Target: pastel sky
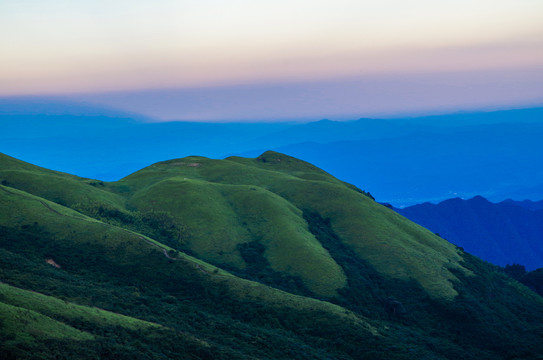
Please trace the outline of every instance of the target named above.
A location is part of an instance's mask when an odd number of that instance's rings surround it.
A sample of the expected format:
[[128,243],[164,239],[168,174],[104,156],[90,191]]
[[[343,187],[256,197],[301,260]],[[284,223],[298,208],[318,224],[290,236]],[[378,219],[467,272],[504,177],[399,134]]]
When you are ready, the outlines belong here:
[[[448,81],[440,91],[433,85],[431,92],[441,91],[449,103],[438,102],[427,108],[512,105],[543,102],[543,89],[538,85],[543,72],[543,0],[386,0],[374,1],[352,0],[265,0],[200,0],[196,1],[168,0],[140,1],[136,0],[1,0],[0,5],[0,96],[71,94],[94,94],[87,99],[101,99],[96,94],[121,91],[123,102],[107,104],[129,110],[140,111],[165,119],[192,116],[172,106],[167,114],[151,108],[139,109],[135,100],[131,105],[125,94],[137,93],[139,97],[151,90],[199,91],[234,86],[268,86],[282,84],[289,86],[318,83],[372,79],[372,84],[390,84],[391,79],[407,77],[413,81],[412,92],[424,92],[428,86],[417,87],[417,78],[436,74],[436,79],[469,78],[475,73],[490,93],[496,81],[503,88],[494,101],[491,94],[480,100],[450,92],[454,84]],[[386,105],[395,103],[394,94],[384,94],[378,99]],[[354,104],[361,90],[353,90],[344,94]],[[363,105],[343,112],[364,113]],[[298,112],[285,109],[283,116],[298,116]],[[457,103],[449,101],[451,96],[458,97]],[[485,83],[480,74],[489,74]],[[221,115],[217,113],[205,115],[210,118]],[[235,118],[236,109],[228,108]],[[272,103],[275,96],[267,91]],[[508,83],[516,89],[507,91]]]

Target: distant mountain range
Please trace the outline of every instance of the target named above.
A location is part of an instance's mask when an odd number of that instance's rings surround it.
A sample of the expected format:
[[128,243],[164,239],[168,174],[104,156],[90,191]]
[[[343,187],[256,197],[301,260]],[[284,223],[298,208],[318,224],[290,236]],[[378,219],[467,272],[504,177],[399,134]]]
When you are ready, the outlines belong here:
[[438,201],[457,196],[466,197],[482,195],[494,201],[507,199],[538,199],[543,197],[543,172],[538,165],[543,161],[543,108],[459,114],[397,119],[363,119],[341,122],[325,120],[308,123],[205,123],[183,122],[154,123],[149,119],[117,111],[74,104],[48,104],[2,99],[0,103],[0,151],[46,167],[102,180],[117,180],[143,167],[166,158],[175,158],[197,154],[213,158],[223,158],[231,155],[256,156],[269,148],[309,161],[341,179],[369,190],[380,201],[402,206],[431,201]]
[[427,228],[467,251],[487,261],[502,266],[515,263],[523,265],[529,270],[543,267],[543,201],[534,202],[530,201],[514,201],[509,199],[499,203],[493,203],[480,196],[467,200],[463,200],[459,198],[451,199],[436,204],[426,203],[395,210],[411,220]]
[[507,199],[502,202],[504,203],[508,203],[516,205],[522,207],[526,209],[535,211],[538,210],[543,210],[543,200],[537,201],[526,200],[520,201],[516,201],[512,199]]
[[[543,299],[493,265],[486,263],[377,202],[363,191],[306,162],[280,153],[267,151],[254,158],[232,157],[222,160],[193,156],[158,162],[111,183],[45,169],[0,153],[0,359],[240,359],[453,360],[506,359],[540,359],[543,352]],[[534,273],[532,281],[538,285],[540,274]]]

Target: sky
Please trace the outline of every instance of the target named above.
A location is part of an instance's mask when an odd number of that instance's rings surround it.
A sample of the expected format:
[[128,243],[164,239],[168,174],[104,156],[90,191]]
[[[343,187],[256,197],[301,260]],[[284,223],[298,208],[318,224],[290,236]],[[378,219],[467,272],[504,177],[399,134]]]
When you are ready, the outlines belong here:
[[477,108],[520,107],[543,103],[543,0],[410,0],[365,1],[361,0],[278,0],[274,1],[250,0],[148,1],[130,0],[0,0],[0,96],[42,95],[59,96],[141,113],[164,120],[181,119],[197,120],[314,117],[338,117],[453,111]]

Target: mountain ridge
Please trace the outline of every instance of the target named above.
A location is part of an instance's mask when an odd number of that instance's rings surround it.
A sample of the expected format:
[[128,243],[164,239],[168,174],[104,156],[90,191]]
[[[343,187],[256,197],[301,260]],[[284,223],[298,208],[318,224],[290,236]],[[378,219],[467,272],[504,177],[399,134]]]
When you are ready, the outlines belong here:
[[[0,151],[52,169],[60,170],[86,177],[115,180],[161,160],[197,154],[213,158],[223,158],[233,155],[256,157],[268,149],[286,153],[313,163],[342,179],[361,187],[370,187],[378,200],[400,206],[430,201],[437,201],[456,196],[468,197],[481,194],[495,201],[506,199],[538,198],[541,194],[542,175],[533,164],[539,163],[542,112],[541,108],[396,119],[363,119],[344,122],[328,121],[303,124],[207,123],[174,122],[162,123],[127,123],[123,120],[105,116],[43,115],[0,115],[0,121],[5,130],[1,135]],[[471,175],[462,177],[454,175],[462,171]],[[81,129],[72,124],[89,123]],[[516,171],[499,172],[502,168]],[[400,179],[413,172],[413,177]],[[414,151],[422,146],[422,151]],[[111,148],[117,149],[113,154]]]
[[[50,171],[0,154],[0,273],[7,286],[8,299],[27,289],[82,306],[95,307],[162,326],[138,330],[98,323],[88,317],[74,318],[64,311],[47,315],[41,306],[56,300],[43,297],[27,309],[88,333],[93,337],[81,343],[67,337],[48,344],[38,334],[22,335],[13,330],[0,338],[6,355],[30,359],[26,349],[50,359],[62,352],[78,358],[225,358],[397,359],[424,358],[451,359],[536,358],[543,350],[540,343],[543,300],[527,288],[474,257],[378,203],[356,187],[339,180],[311,164],[270,150],[253,159],[234,157],[224,160],[190,157],[156,163],[116,182],[106,182]],[[0,325],[10,324],[15,313],[7,312]],[[0,303],[9,305],[11,301],[0,295]]]
[[[498,203],[492,203],[480,195],[467,200],[458,198],[446,200],[436,204],[427,203],[395,210],[401,214],[439,234],[455,244],[464,248],[469,252],[497,265],[503,266],[514,263],[523,265],[530,270],[543,267],[543,249],[541,245],[543,229],[541,225],[543,221],[543,211],[539,209],[539,203],[535,202],[522,203],[524,202],[505,201]],[[529,208],[534,206],[535,210]]]

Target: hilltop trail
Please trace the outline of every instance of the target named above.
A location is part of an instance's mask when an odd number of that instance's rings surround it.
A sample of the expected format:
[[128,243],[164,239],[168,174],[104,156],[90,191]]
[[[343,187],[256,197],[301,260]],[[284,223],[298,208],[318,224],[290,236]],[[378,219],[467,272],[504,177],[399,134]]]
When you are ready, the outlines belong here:
[[148,244],[163,250],[163,253],[165,257],[171,260],[175,260],[174,261],[178,260],[178,258],[171,257],[168,253],[166,249],[155,243],[146,239],[146,238],[143,237],[141,235],[139,238]]

